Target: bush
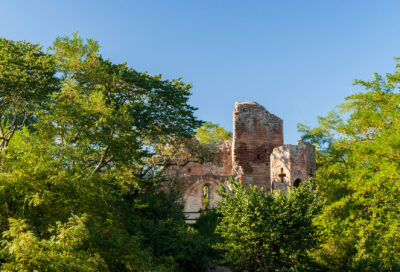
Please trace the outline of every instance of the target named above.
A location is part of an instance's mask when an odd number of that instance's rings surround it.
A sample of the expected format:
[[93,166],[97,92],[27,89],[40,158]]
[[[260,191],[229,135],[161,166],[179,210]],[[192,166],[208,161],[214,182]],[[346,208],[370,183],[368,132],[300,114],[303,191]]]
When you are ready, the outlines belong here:
[[222,236],[223,241],[216,244],[215,248],[223,251],[221,262],[229,265],[241,271],[282,271],[304,268],[312,262],[308,256],[308,251],[318,246],[319,240],[318,230],[312,222],[316,214],[320,212],[322,204],[319,197],[312,189],[312,182],[304,182],[298,189],[294,189],[284,195],[277,191],[272,194],[266,194],[255,186],[245,187],[236,180],[230,179],[231,191],[221,186],[220,193],[223,200],[217,207],[217,212],[221,214],[221,219],[216,228],[216,233]]

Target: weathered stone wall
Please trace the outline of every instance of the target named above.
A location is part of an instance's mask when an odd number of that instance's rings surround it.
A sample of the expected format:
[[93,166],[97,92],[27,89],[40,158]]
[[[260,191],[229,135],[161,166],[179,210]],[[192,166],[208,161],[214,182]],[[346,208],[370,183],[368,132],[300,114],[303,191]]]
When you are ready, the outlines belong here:
[[287,145],[278,147],[274,148],[274,149],[270,157],[271,171],[271,190],[280,190],[284,192],[288,190],[289,181],[291,180],[290,173],[290,150]]
[[203,190],[204,186],[209,185],[210,187],[210,204],[211,208],[215,207],[216,202],[221,200],[217,193],[220,184],[224,183],[225,179],[232,176],[232,162],[231,158],[232,142],[229,140],[215,146],[217,154],[213,161],[201,163],[197,162],[190,162],[184,166],[180,167],[170,167],[167,174],[170,176],[174,176],[180,179],[181,183],[181,188],[184,205],[184,211],[188,220],[200,217],[199,211],[203,208]]
[[292,185],[295,180],[298,179],[302,181],[306,180],[310,174],[315,173],[315,153],[314,146],[301,142],[296,145],[292,145],[290,150],[291,176]]
[[296,180],[301,182],[305,180],[310,176],[314,175],[316,169],[315,154],[315,150],[314,146],[303,142],[299,142],[295,145],[286,145],[275,148],[271,155],[271,187],[276,190],[285,191],[290,188],[297,185]]
[[282,120],[276,116],[270,113],[262,106],[254,102],[235,102],[233,126],[233,152],[232,163],[235,176],[239,177],[245,185],[252,184],[263,187],[265,191],[270,191],[270,155],[274,147],[282,145],[283,143]]

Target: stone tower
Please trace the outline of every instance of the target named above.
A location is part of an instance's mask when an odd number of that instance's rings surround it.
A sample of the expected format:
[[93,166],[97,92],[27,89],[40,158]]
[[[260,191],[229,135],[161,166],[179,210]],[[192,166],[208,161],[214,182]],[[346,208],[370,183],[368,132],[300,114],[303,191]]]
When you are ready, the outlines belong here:
[[182,194],[185,214],[188,222],[194,222],[204,209],[213,208],[220,199],[219,195],[216,193],[220,184],[224,184],[226,178],[235,177],[245,185],[253,184],[262,189],[267,193],[276,190],[286,191],[304,181],[309,176],[314,174],[316,169],[315,162],[315,151],[313,146],[300,142],[295,145],[283,145],[283,123],[280,118],[270,113],[262,106],[254,102],[236,102],[233,114],[233,139],[212,146],[216,152],[216,156],[213,161],[201,163],[196,161],[191,161],[184,165],[170,167],[167,171],[167,175],[178,177],[182,182]]
[[270,113],[262,106],[254,102],[236,102],[233,114],[233,140],[232,147],[233,175],[238,177],[245,185],[252,184],[263,187],[265,191],[270,191],[270,155],[274,148],[283,144],[283,124],[281,119]]

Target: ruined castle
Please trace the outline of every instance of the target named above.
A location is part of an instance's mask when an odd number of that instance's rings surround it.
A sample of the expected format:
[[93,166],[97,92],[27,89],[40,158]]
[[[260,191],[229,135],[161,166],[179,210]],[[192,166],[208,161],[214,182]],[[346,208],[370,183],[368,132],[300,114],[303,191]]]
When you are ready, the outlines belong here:
[[182,181],[182,190],[184,206],[184,211],[189,220],[197,218],[200,214],[201,210],[213,208],[220,199],[216,192],[220,183],[224,183],[227,177],[237,177],[244,185],[253,184],[267,192],[274,190],[285,191],[297,186],[303,181],[314,174],[316,169],[315,156],[315,151],[312,145],[300,142],[295,145],[283,144],[283,121],[275,115],[270,113],[262,106],[254,102],[236,102],[233,114],[233,139],[217,144],[216,148],[218,152],[215,159],[211,162],[190,162],[184,166],[171,168],[169,173],[179,177]]

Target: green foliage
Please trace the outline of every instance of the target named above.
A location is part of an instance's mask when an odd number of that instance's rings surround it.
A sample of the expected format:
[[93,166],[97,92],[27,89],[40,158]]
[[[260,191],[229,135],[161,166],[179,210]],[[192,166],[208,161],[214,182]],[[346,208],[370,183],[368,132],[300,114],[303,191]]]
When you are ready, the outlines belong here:
[[197,129],[195,136],[201,145],[202,144],[214,144],[223,142],[232,138],[232,133],[227,131],[222,127],[218,124],[215,124],[211,122],[204,122],[201,127]]
[[[0,154],[0,231],[2,235],[0,249],[2,255],[0,266],[3,271],[199,271],[204,268],[203,257],[207,250],[197,231],[187,226],[179,206],[168,195],[159,189],[159,184],[165,181],[158,165],[151,163],[152,159],[158,157],[156,146],[171,143],[177,138],[189,137],[201,123],[193,115],[194,108],[187,104],[190,94],[190,85],[179,80],[161,80],[161,76],[152,76],[134,71],[125,64],[113,64],[98,53],[98,44],[92,40],[85,41],[75,34],[72,38],[58,38],[52,48],[53,55],[42,53],[39,46],[21,42],[1,41],[6,45],[11,44],[19,50],[13,50],[14,63],[2,45],[0,49],[0,72],[1,113],[13,110],[13,86],[22,88],[14,91],[21,95],[15,108],[32,117],[30,122],[9,123],[9,115],[1,115],[1,124],[12,132],[13,138],[9,137]],[[33,66],[25,71],[25,65]]]
[[211,210],[204,213],[203,212],[194,225],[194,226],[204,238],[209,239],[208,243],[212,243],[216,238],[215,231],[218,221],[220,217],[214,210]]
[[57,88],[57,80],[55,77],[55,61],[52,56],[46,54],[41,51],[41,47],[37,44],[33,44],[23,41],[12,41],[4,39],[0,39],[0,152],[8,145],[15,132],[23,127],[35,121],[36,117],[35,113],[46,103],[47,95],[52,92]]
[[209,210],[209,211],[202,213],[193,226],[196,229],[207,246],[208,251],[207,255],[213,259],[219,259],[220,257],[221,251],[212,247],[216,244],[223,241],[221,237],[215,231],[216,228],[220,219],[220,215],[214,210]]
[[220,186],[220,194],[223,200],[217,207],[217,212],[221,214],[221,219],[215,230],[224,240],[216,244],[215,248],[222,250],[223,254],[222,262],[228,264],[241,271],[282,271],[292,269],[296,270],[310,261],[307,255],[308,251],[317,247],[318,243],[318,230],[311,222],[321,209],[320,197],[313,191],[311,182],[305,182],[297,189],[292,190],[284,195],[280,193],[266,194],[255,186],[245,187],[236,180],[230,179],[230,189]]
[[52,234],[49,239],[38,239],[35,235],[29,228],[25,220],[17,219],[9,219],[10,226],[8,231],[3,232],[4,242],[3,240],[4,247],[2,252],[7,262],[2,266],[1,271],[106,271],[106,265],[97,252],[92,254],[86,245],[89,233],[85,226],[86,216],[79,217],[73,216],[64,224],[57,222],[56,227],[52,230]]
[[126,165],[140,171],[144,170],[143,159],[154,155],[151,151],[153,146],[157,144],[165,144],[178,137],[190,137],[195,129],[201,124],[193,115],[195,108],[187,104],[190,94],[191,85],[183,83],[180,79],[174,80],[161,80],[161,75],[151,76],[145,73],[140,73],[130,68],[125,64],[112,64],[109,60],[105,60],[99,55],[97,43],[91,40],[85,42],[75,35],[73,39],[65,38],[58,38],[52,48],[55,57],[58,61],[57,66],[63,73],[61,90],[52,95],[54,103],[48,113],[42,117],[40,125],[41,130],[50,134],[64,144],[72,148],[86,168],[95,173],[100,171],[105,167],[111,168]]
[[[334,271],[400,271],[400,241],[398,233],[400,232],[400,216],[398,212],[400,208],[400,178],[399,174],[400,160],[400,121],[400,112],[399,108],[400,100],[399,88],[400,84],[400,65],[397,65],[397,71],[384,77],[374,74],[374,79],[370,81],[355,80],[355,84],[365,88],[364,92],[357,93],[346,98],[346,102],[338,107],[338,113],[333,113],[326,118],[321,118],[319,127],[312,129],[303,129],[304,135],[303,139],[318,145],[319,152],[317,157],[319,166],[316,179],[318,186],[318,190],[327,203],[322,215],[316,220],[317,224],[324,228],[325,240],[321,249],[315,252],[315,258],[329,270]],[[320,139],[330,139],[326,146]]]

